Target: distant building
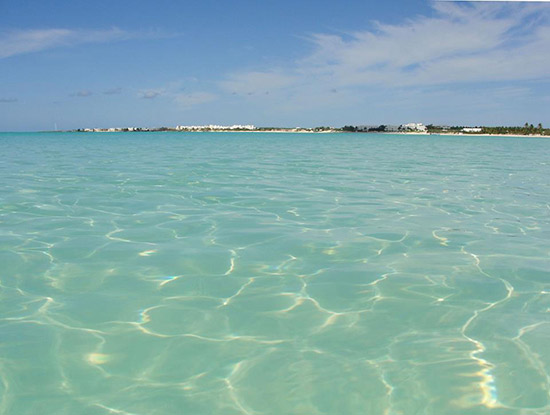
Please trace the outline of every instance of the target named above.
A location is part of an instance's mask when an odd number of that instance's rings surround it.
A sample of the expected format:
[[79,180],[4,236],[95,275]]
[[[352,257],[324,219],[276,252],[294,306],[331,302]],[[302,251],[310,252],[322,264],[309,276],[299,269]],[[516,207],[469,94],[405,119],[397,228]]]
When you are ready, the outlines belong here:
[[176,127],[176,130],[181,131],[201,131],[224,130],[244,130],[251,131],[257,128],[253,125],[233,125],[229,126],[217,125],[213,125],[191,126],[186,126],[180,125]]
[[478,127],[466,127],[462,129],[463,132],[470,133],[478,133],[482,132],[482,128]]
[[421,132],[426,132],[428,131],[426,126],[421,123],[409,123],[407,124],[402,124],[399,128],[400,131]]

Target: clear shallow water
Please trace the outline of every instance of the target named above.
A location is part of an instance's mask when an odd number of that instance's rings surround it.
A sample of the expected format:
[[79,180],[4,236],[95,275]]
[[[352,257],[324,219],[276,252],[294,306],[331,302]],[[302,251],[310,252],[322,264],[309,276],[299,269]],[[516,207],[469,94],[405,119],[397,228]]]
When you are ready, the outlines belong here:
[[387,414],[549,414],[550,406],[550,139],[306,134],[221,134],[0,134],[0,414],[123,414],[146,415],[189,414]]

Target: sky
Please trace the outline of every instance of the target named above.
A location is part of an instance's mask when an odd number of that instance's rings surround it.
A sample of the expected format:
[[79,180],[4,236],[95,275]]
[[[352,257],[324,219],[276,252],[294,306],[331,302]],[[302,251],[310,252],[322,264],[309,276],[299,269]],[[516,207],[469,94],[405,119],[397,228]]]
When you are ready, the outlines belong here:
[[96,127],[150,127],[213,124],[253,124],[259,126],[332,126],[418,122],[446,125],[522,125],[526,122],[550,126],[550,2],[465,2],[410,0],[350,0],[343,2],[320,0],[230,0],[155,0],[85,0],[0,0],[0,131],[26,131]]

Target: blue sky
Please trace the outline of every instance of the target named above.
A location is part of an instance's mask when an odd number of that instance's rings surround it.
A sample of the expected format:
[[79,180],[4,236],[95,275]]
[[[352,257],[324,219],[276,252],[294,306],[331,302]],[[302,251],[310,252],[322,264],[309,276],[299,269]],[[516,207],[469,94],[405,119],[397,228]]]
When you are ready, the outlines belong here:
[[250,123],[261,126],[301,126],[419,122],[459,125],[550,124],[550,3],[484,3],[409,1],[295,1],[171,1],[165,0],[55,1],[1,0],[0,5],[0,131],[40,130],[58,128],[129,126],[166,126],[213,123],[219,124]]

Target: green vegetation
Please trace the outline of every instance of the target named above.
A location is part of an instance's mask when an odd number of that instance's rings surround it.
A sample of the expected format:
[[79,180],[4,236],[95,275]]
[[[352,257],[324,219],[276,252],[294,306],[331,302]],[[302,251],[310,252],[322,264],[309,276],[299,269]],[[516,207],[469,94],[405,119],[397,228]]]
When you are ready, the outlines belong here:
[[440,126],[432,124],[431,124],[426,125],[426,126],[429,133],[457,133],[462,132],[462,129],[466,127],[462,126]]
[[478,132],[464,131],[465,126],[439,126],[431,124],[426,126],[429,133],[448,133],[479,134],[488,134],[511,135],[545,135],[550,136],[550,128],[544,128],[540,122],[536,127],[532,124],[526,123],[522,127],[518,126],[496,126],[492,127],[486,126],[482,126],[476,127],[482,130]]
[[536,127],[532,124],[525,123],[523,127],[507,127],[503,126],[493,127],[482,127],[482,133],[487,134],[501,134],[524,135],[546,135],[550,136],[550,128],[544,128],[540,122]]
[[380,125],[377,127],[369,127],[367,128],[363,126],[357,127],[359,126],[346,125],[340,129],[340,131],[347,132],[385,132],[390,131],[386,125]]

